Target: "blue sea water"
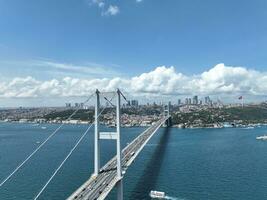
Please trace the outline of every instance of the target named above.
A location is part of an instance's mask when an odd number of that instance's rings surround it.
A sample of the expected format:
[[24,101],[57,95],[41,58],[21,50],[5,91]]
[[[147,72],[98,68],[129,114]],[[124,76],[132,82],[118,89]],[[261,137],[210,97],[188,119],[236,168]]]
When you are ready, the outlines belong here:
[[[164,191],[169,199],[186,200],[260,200],[267,199],[267,142],[255,140],[256,136],[267,134],[267,127],[260,127],[253,129],[230,128],[218,129],[193,129],[161,128],[149,142],[127,172],[123,180],[124,186],[124,199],[137,200],[150,199],[149,194],[150,190]],[[82,134],[86,129],[87,125],[66,125],[14,176],[0,188],[0,200],[20,200],[33,199]],[[0,123],[0,180],[2,180],[39,145],[47,137],[58,125],[49,124],[38,126],[30,124],[6,123]],[[59,200],[67,198],[77,187],[86,181],[93,171],[93,127],[87,136],[46,189],[39,199]],[[101,141],[101,160],[103,164],[115,155],[115,141]],[[145,129],[143,128],[122,128],[122,142],[124,146]],[[106,198],[110,200],[116,199],[116,189]],[[40,127],[47,126],[46,130]],[[102,127],[103,130],[108,128]]]

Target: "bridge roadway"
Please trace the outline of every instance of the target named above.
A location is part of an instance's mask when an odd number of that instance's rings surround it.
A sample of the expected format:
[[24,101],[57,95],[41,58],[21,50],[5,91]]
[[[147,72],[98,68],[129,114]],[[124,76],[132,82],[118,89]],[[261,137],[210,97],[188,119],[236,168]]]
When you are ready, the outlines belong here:
[[[116,155],[104,166],[100,169],[100,173],[97,175],[92,175],[88,181],[87,181],[66,200],[103,200],[109,193],[119,180],[117,177],[116,160]],[[122,176],[124,175],[127,169],[141,151],[145,145],[159,128],[160,128],[169,117],[164,117],[152,125],[136,138],[122,150],[122,161],[121,159],[122,167]]]

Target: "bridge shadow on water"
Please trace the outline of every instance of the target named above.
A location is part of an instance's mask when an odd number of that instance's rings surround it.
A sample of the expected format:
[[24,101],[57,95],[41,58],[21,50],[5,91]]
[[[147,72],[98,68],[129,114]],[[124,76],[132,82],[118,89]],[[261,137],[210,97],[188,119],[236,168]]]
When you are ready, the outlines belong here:
[[165,154],[168,142],[169,141],[170,129],[169,127],[165,127],[163,132],[160,138],[159,143],[156,147],[156,148],[148,163],[145,167],[145,169],[143,173],[130,196],[130,200],[141,200],[152,199],[149,197],[149,193],[151,190],[155,190],[155,188],[162,165],[162,160]]

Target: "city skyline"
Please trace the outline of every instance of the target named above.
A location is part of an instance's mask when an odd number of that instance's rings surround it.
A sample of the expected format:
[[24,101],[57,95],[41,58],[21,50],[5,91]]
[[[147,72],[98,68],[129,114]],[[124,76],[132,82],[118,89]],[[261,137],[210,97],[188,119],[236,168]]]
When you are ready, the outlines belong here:
[[77,102],[92,93],[97,87],[101,90],[114,90],[118,87],[141,101],[152,101],[156,98],[159,102],[161,97],[166,97],[173,101],[183,97],[196,95],[207,96],[222,99],[226,102],[238,102],[238,96],[244,96],[246,102],[259,102],[267,100],[267,62],[265,58],[267,39],[267,28],[265,7],[267,2],[260,0],[254,2],[242,1],[230,1],[216,2],[209,0],[205,2],[179,1],[171,0],[168,4],[158,0],[134,0],[124,1],[102,0],[54,1],[50,0],[37,2],[32,0],[26,4],[20,1],[0,1],[0,24],[2,28],[0,32],[0,107],[33,106],[47,106],[62,105],[72,99]]

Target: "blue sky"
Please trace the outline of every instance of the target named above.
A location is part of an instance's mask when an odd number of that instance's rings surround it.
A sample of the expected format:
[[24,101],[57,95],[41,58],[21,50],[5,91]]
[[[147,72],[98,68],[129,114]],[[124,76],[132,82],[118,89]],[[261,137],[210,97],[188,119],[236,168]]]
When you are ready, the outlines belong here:
[[234,0],[143,0],[139,2],[135,0],[30,0],[26,1],[16,0],[0,0],[0,75],[2,80],[29,76],[42,81],[70,76],[74,78],[92,78],[131,77],[140,75],[145,72],[151,72],[158,66],[174,66],[175,72],[190,76],[199,75],[211,69],[219,63],[223,63],[227,66],[239,66],[265,73],[267,69],[267,1],[263,0]]
[[59,62],[82,63],[86,62],[95,63],[107,66],[118,65],[120,71],[135,75],[150,70],[159,65],[173,65],[180,71],[187,74],[198,73],[222,62],[231,65],[245,66],[261,70],[266,68],[267,64],[266,56],[267,44],[267,4],[265,0],[260,1],[228,0],[219,1],[209,0],[202,1],[198,0],[145,0],[137,4],[135,0],[126,0],[108,1],[113,5],[117,5],[121,11],[115,16],[101,16],[101,12],[96,5],[90,5],[90,1],[82,0],[28,0],[27,2],[18,0],[0,0],[0,24],[1,28],[0,35],[0,48],[1,60],[50,59]]

